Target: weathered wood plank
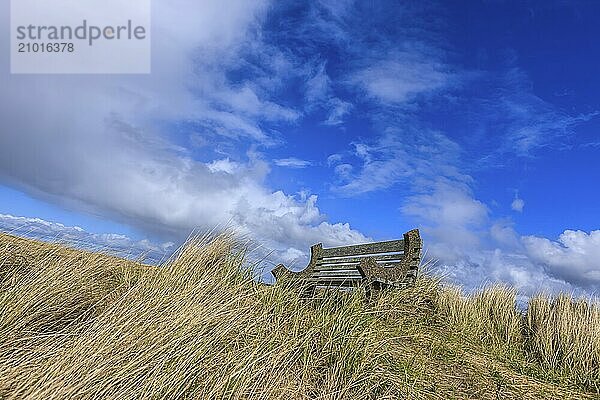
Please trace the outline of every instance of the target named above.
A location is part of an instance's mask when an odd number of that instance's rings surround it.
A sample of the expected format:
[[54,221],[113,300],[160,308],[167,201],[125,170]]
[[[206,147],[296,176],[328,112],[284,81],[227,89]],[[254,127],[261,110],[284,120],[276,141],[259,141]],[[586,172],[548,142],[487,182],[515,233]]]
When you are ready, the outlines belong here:
[[363,285],[363,282],[358,281],[356,282],[332,283],[332,284],[325,285],[317,284],[315,286],[316,289],[324,289],[347,290],[349,291]]
[[378,265],[385,268],[399,268],[403,266],[403,261],[399,261],[397,262],[377,262]]
[[339,286],[340,285],[355,286],[360,284],[364,282],[364,279],[360,278],[352,279],[345,278],[347,279],[331,279],[327,280],[321,279],[319,280],[307,281],[308,284],[313,285]]
[[324,285],[322,284],[314,284],[313,288],[317,289],[334,290],[338,290],[351,291],[357,288],[365,285],[361,282],[349,283],[346,282],[342,283],[336,282],[338,283],[332,283]]
[[345,276],[347,275],[341,276],[322,276],[316,277],[312,276],[306,279],[309,281],[314,282],[338,281],[350,280],[348,281],[350,281],[363,279],[361,278],[363,277],[359,274],[352,276]]
[[313,271],[313,273],[319,273],[321,272],[337,274],[346,273],[350,273],[356,271],[358,271],[358,265],[350,265],[346,266],[338,266],[335,268],[318,268]]
[[393,241],[389,241],[356,245],[333,248],[322,248],[322,257],[333,257],[354,256],[367,254],[386,253],[403,251],[404,247],[404,240],[395,240]]
[[363,259],[367,257],[371,257],[378,261],[391,260],[401,260],[404,256],[403,252],[396,252],[392,254],[378,254],[374,255],[354,256],[336,257],[334,258],[328,257],[317,260],[317,265],[329,264],[352,263],[360,263]]
[[332,271],[330,272],[339,271],[350,270],[354,270],[358,271],[358,268],[359,264],[354,264],[350,265],[344,265],[325,267],[319,267],[315,268],[314,273],[321,272],[327,272]]
[[349,278],[357,278],[362,277],[362,276],[358,270],[354,270],[356,271],[344,271],[341,273],[334,273],[338,271],[325,271],[311,274],[311,278],[323,279],[327,279],[331,277],[342,278],[346,277]]

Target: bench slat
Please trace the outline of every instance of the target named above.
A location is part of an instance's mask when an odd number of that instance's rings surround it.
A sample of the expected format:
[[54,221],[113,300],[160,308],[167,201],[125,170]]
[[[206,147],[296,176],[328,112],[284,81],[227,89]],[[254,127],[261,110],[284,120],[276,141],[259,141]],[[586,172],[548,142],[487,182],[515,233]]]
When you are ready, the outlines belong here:
[[313,274],[327,274],[331,275],[354,274],[359,273],[358,268],[345,268],[343,269],[323,269],[315,270],[314,269]]
[[394,268],[398,267],[402,265],[400,261],[396,261],[398,262],[379,262],[378,265],[385,268]]
[[321,272],[313,274],[309,277],[319,279],[324,278],[322,279],[335,278],[348,278],[352,279],[357,278],[362,278],[362,275],[357,271],[349,271],[351,272],[346,272],[342,274],[332,274],[325,272]]
[[363,259],[373,257],[376,261],[393,260],[402,260],[404,256],[403,252],[398,252],[393,254],[378,254],[370,256],[369,255],[359,256],[358,257],[354,256],[341,257],[331,258],[332,257],[321,258],[317,260],[317,265],[327,264],[354,263],[360,263]]
[[347,283],[355,285],[363,282],[363,279],[359,278],[351,279],[345,278],[347,279],[321,279],[309,280],[310,283],[320,285],[338,285],[343,283]]
[[359,285],[364,281],[361,279],[328,279],[330,280],[319,279],[309,280],[307,282],[320,286],[332,286],[330,287],[339,286],[355,286]]
[[313,281],[337,281],[350,280],[362,279],[362,276],[359,274],[358,274],[350,276],[346,275],[340,275],[318,276],[311,276],[307,278],[308,280]]
[[404,247],[404,240],[393,240],[395,241],[390,241],[365,244],[322,249],[322,257],[335,257],[352,256],[369,254],[386,253],[403,251]]
[[348,263],[344,264],[324,265],[317,265],[314,270],[329,270],[350,269],[356,269],[359,265],[359,263]]
[[344,283],[322,284],[315,284],[315,288],[318,289],[334,289],[351,290],[357,287],[358,286],[360,286],[361,282],[344,282]]

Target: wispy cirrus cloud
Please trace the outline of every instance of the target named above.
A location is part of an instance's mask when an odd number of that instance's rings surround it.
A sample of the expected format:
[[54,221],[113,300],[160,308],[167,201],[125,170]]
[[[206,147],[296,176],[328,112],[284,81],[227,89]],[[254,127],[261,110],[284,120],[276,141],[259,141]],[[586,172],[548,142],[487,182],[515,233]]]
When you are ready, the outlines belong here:
[[315,69],[306,82],[306,86],[305,97],[307,101],[307,107],[310,111],[317,109],[323,109],[326,114],[326,118],[322,124],[334,126],[342,124],[346,116],[353,108],[352,103],[342,100],[334,95],[331,80],[325,69],[325,63],[321,63]]
[[360,142],[354,142],[351,149],[346,152],[333,155],[329,157],[329,165],[334,167],[338,183],[331,188],[335,193],[345,196],[355,196],[371,192],[383,190],[399,185],[403,185],[413,190],[416,183],[430,182],[433,177],[439,176],[448,177],[460,182],[471,178],[461,173],[458,166],[461,148],[446,136],[439,132],[422,129],[416,126],[408,126],[404,129],[390,128],[382,135],[373,139]]
[[455,77],[449,70],[449,66],[415,51],[416,52],[401,52],[387,58],[371,62],[369,66],[352,73],[351,82],[365,91],[367,95],[383,103],[398,104],[408,103],[424,95],[429,95],[446,88],[455,81]]
[[322,123],[333,126],[342,124],[346,115],[354,108],[350,102],[342,100],[334,95],[331,80],[326,71],[326,67],[325,63],[321,63],[315,68],[313,73],[309,77],[306,83],[305,97],[307,101],[307,108],[310,110],[319,109],[324,109],[326,113],[326,118]]
[[298,159],[298,158],[291,157],[289,158],[281,159],[277,159],[273,161],[275,165],[281,167],[294,168],[299,169],[308,167],[314,164],[310,161]]
[[558,149],[568,149],[574,145],[576,128],[580,125],[597,116],[597,112],[582,114],[573,114],[563,111],[534,93],[531,81],[523,70],[515,66],[510,66],[507,70],[497,75],[488,74],[483,75],[488,82],[485,94],[469,99],[471,113],[470,120],[475,130],[479,131],[479,140],[473,144],[487,150],[480,159],[482,165],[501,166],[508,158],[533,158],[540,150],[549,148]]

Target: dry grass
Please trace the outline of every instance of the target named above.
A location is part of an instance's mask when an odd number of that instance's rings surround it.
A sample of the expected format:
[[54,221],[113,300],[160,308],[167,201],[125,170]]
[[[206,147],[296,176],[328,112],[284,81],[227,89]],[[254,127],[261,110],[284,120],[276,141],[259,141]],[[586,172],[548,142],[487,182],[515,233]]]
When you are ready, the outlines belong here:
[[536,375],[563,382],[572,382],[581,387],[600,394],[600,309],[596,302],[579,299],[563,294],[554,298],[541,294],[530,299],[526,311],[522,313],[517,310],[515,289],[504,286],[491,286],[468,296],[463,295],[459,287],[442,288],[438,302],[439,311],[451,325],[457,328],[466,335],[486,345],[502,358],[523,363],[533,361]]
[[505,286],[490,286],[476,292],[469,296],[464,296],[460,288],[456,287],[448,287],[441,290],[438,305],[441,314],[448,318],[451,325],[465,331],[472,333],[484,343],[499,346],[510,346],[520,343],[522,339],[521,332],[522,318],[516,307],[516,290]]
[[[488,288],[472,296],[463,296],[459,290],[442,288],[437,279],[422,277],[413,289],[385,292],[367,301],[360,291],[350,294],[328,292],[311,301],[300,300],[293,281],[271,287],[257,284],[241,271],[244,252],[229,235],[199,237],[192,241],[173,259],[160,268],[147,267],[121,259],[2,235],[0,241],[0,398],[68,399],[73,398],[319,399],[475,398],[498,399],[594,398],[583,390],[598,390],[598,310],[564,297],[553,301],[542,297],[533,300],[526,318],[515,309],[515,291],[501,287]],[[585,371],[585,378],[564,384]]]
[[583,300],[573,300],[570,296],[562,295],[552,299],[548,296],[538,295],[530,300],[526,318],[527,338],[527,348],[545,368],[561,371],[565,374],[576,376],[578,381],[600,393],[600,310],[597,305]]

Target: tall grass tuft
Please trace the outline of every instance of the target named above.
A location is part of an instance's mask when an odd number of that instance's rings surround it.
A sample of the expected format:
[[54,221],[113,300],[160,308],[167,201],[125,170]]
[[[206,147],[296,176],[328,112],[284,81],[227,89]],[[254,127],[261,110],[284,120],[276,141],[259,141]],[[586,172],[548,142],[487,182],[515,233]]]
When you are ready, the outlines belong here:
[[439,298],[438,305],[441,315],[452,325],[466,331],[486,343],[498,346],[509,346],[521,344],[523,339],[521,333],[522,317],[516,306],[516,291],[512,288],[500,285],[495,285],[484,288],[468,296],[464,295],[459,287],[446,287],[441,290]]
[[600,309],[597,304],[582,300],[575,300],[571,297],[563,294],[553,299],[546,295],[538,295],[530,300],[526,316],[527,338],[527,348],[542,364],[548,368],[568,371],[599,391],[598,382],[600,382]]

